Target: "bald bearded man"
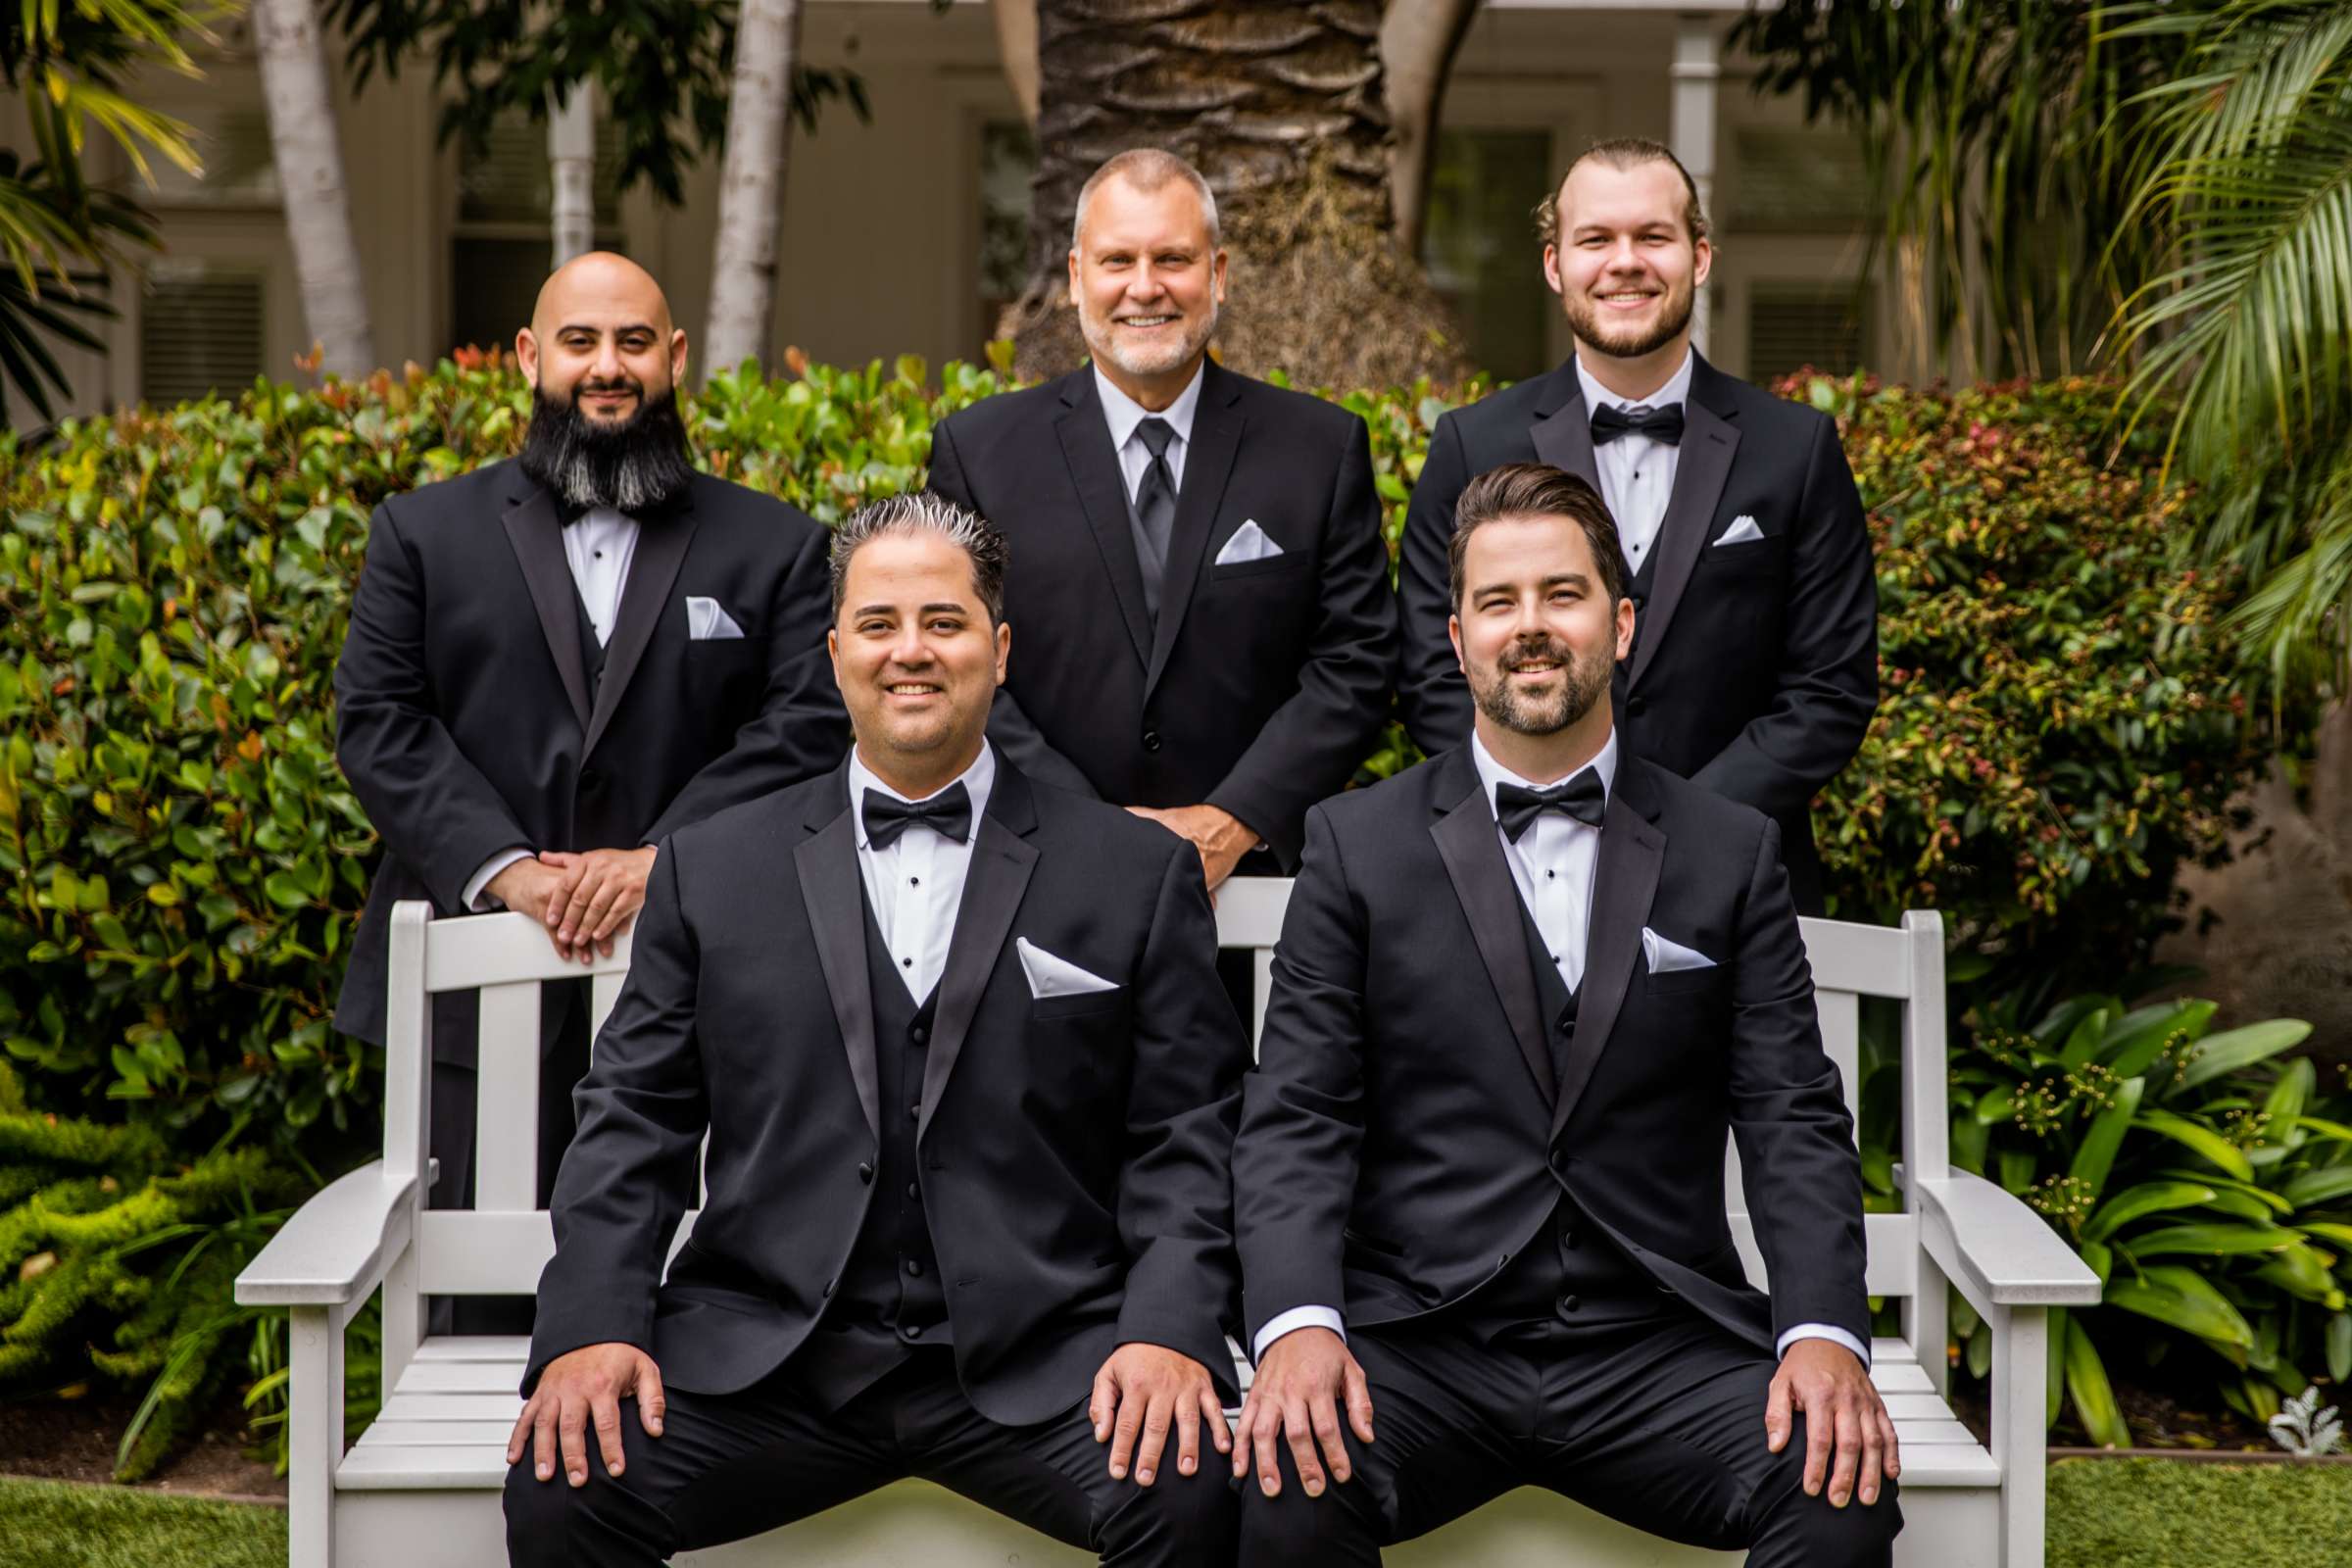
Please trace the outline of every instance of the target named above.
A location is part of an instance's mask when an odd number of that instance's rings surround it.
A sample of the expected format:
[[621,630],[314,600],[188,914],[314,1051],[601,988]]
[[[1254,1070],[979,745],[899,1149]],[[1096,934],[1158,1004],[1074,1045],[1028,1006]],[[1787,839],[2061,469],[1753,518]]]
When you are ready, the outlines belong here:
[[[829,606],[825,531],[797,508],[694,469],[676,396],[688,346],[655,278],[623,257],[592,252],[551,275],[514,348],[535,395],[521,457],[388,500],[377,508],[337,673],[339,761],[385,846],[352,951],[335,1023],[364,1041],[384,1042],[387,929],[395,901],[427,898],[441,916],[506,907],[542,919],[559,951],[586,962],[635,916],[662,837],[723,808],[832,769],[847,752],[848,726],[824,651]],[[433,1205],[471,1203],[476,1026],[474,998],[434,999]],[[587,987],[577,981],[549,988],[543,1012],[538,1200],[543,1207],[573,1122],[569,1093],[588,1065]],[[464,1324],[435,1313],[439,1332],[528,1332],[529,1302],[464,1301]]]

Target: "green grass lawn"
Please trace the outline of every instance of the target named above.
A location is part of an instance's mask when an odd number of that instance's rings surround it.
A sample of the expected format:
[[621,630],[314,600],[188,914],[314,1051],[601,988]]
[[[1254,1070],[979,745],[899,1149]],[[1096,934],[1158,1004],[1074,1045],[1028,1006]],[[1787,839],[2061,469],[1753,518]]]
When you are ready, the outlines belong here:
[[176,1497],[121,1488],[0,1478],[0,1568],[282,1568],[286,1561],[286,1517],[282,1508]]
[[[2145,1460],[2062,1460],[2050,1470],[2049,1568],[2238,1568],[2257,1560],[2267,1568],[2342,1568],[2352,1537],[2352,1467],[2234,1466]],[[0,1568],[278,1568],[285,1562],[285,1514],[278,1508],[165,1496],[122,1489],[0,1479]]]

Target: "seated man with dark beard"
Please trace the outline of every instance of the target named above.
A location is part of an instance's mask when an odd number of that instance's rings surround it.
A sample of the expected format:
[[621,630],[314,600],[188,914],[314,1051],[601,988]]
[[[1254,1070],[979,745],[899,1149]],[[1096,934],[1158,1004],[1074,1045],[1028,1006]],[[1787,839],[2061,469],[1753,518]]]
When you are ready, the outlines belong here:
[[[592,252],[549,278],[514,350],[535,396],[520,459],[390,499],[377,508],[337,675],[340,763],[385,844],[338,1003],[337,1027],[372,1043],[384,1042],[386,936],[394,902],[427,898],[441,915],[508,907],[544,921],[559,951],[585,961],[625,927],[641,906],[659,841],[677,827],[836,767],[848,748],[847,722],[824,652],[829,606],[825,530],[796,508],[694,469],[675,395],[688,348],[654,278],[623,257]],[[433,1206],[470,1204],[476,1039],[472,993],[434,999]],[[541,1206],[572,1128],[571,1090],[588,1067],[588,990],[583,981],[552,988],[544,1007],[539,1129]],[[463,1326],[436,1315],[435,1332],[528,1332],[528,1300],[466,1300]]]

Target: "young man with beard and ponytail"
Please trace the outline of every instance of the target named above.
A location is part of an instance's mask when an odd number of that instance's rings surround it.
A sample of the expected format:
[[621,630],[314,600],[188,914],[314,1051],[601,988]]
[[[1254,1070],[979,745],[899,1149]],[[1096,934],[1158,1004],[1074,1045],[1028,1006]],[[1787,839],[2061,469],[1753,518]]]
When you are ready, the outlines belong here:
[[1779,825],[1798,909],[1822,912],[1821,869],[1808,816],[1811,800],[1856,754],[1877,703],[1876,582],[1862,506],[1830,417],[1722,373],[1690,346],[1693,300],[1714,260],[1705,218],[1690,175],[1664,145],[1629,139],[1600,142],[1576,161],[1539,212],[1545,279],[1561,299],[1576,348],[1569,364],[1441,417],[1409,504],[1398,579],[1405,640],[1398,705],[1412,738],[1431,755],[1464,743],[1474,709],[1448,642],[1447,548],[1457,500],[1472,476],[1506,463],[1540,461],[1578,475],[1604,497],[1623,539],[1637,628],[1614,681],[1616,715],[1631,745],[1649,760],[1771,815]]
[[[1234,1289],[1230,1158],[1248,1040],[1214,978],[1214,922],[1192,848],[1113,808],[1031,781],[985,737],[1013,638],[1004,617],[1005,543],[984,520],[930,495],[867,507],[842,524],[833,544],[833,665],[855,728],[855,750],[832,773],[680,829],[662,843],[627,979],[580,1093],[581,1130],[564,1158],[504,1504],[514,1568],[642,1568],[818,1512],[905,1476],[921,1476],[1123,1568],[1229,1568],[1236,1502],[1224,1460]],[[671,1232],[697,1197],[698,1149],[707,1178],[691,1235],[671,1256]]]
[[[385,848],[355,940],[335,1023],[371,1043],[384,1040],[386,938],[394,902],[425,898],[442,916],[506,907],[543,921],[559,951],[585,961],[610,945],[640,907],[660,838],[681,825],[834,767],[848,745],[844,714],[823,657],[827,603],[824,530],[796,508],[694,469],[676,398],[688,348],[654,278],[628,260],[599,252],[572,261],[547,280],[515,349],[535,401],[521,457],[388,500],[376,510],[336,678],[339,760]],[[435,999],[432,1127],[436,1207],[470,1201],[475,1041],[473,998],[469,992]],[[549,991],[538,1126],[543,1201],[572,1125],[571,1091],[589,1062],[585,982]],[[528,1301],[459,1302],[471,1333],[527,1330]]]
[[1336,405],[1225,370],[1207,353],[1228,279],[1213,192],[1194,167],[1168,152],[1137,148],[1107,160],[1081,189],[1068,260],[1069,286],[1093,364],[1041,386],[993,398],[954,415],[934,431],[929,487],[1003,526],[1022,562],[1008,589],[1008,612],[1036,656],[1018,662],[998,700],[991,738],[1032,775],[1154,817],[1199,848],[1212,891],[1228,874],[1280,875],[1295,867],[1306,807],[1346,786],[1387,717],[1397,639],[1365,421]]
[[[1272,967],[1272,994],[1235,1152],[1236,1227],[1256,1374],[1234,1440],[1244,1489],[1243,1568],[1350,1568],[1521,1485],[1545,1487],[1656,1536],[1745,1551],[1756,1568],[1885,1568],[1897,1529],[1895,1437],[1866,1368],[1869,1328],[1860,1168],[1836,1070],[1820,1045],[1811,980],[1772,820],[1653,765],[1612,721],[1611,676],[1638,637],[1615,527],[1591,486],[1550,466],[1520,464],[1469,482],[1448,544],[1449,640],[1475,710],[1468,742],[1385,783],[1317,806]],[[1721,1151],[1733,1137],[1771,1293],[1749,1287],[1727,1223]]]

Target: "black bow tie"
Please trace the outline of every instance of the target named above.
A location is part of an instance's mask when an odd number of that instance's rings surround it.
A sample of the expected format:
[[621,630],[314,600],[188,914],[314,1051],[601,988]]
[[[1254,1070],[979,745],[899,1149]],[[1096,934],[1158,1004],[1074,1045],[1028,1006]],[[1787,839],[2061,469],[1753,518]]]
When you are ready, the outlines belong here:
[[1680,404],[1654,409],[1642,405],[1628,409],[1604,404],[1595,411],[1591,421],[1592,439],[1596,447],[1629,433],[1638,433],[1668,445],[1679,446],[1685,430],[1684,409]]
[[920,822],[956,843],[968,841],[971,821],[970,796],[960,781],[923,802],[911,803],[870,788],[864,792],[862,807],[863,823],[870,846],[876,850],[887,849],[901,837],[907,827]]
[[1606,791],[1596,770],[1588,766],[1564,783],[1542,789],[1532,789],[1506,782],[1497,784],[1495,802],[1497,820],[1507,837],[1515,844],[1543,811],[1555,810],[1594,828],[1601,824],[1606,802]]

